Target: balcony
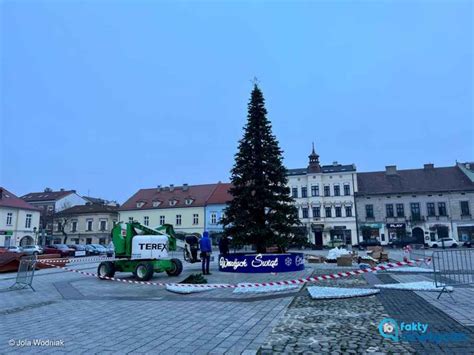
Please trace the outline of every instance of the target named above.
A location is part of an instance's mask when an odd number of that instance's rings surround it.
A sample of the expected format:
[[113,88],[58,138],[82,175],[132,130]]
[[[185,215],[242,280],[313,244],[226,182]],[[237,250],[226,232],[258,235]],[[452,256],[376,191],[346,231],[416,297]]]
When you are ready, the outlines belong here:
[[462,216],[461,214],[461,219],[464,220],[471,220],[472,218],[471,214],[463,214]]
[[425,221],[426,220],[425,216],[417,215],[412,215],[409,220],[410,222],[415,224],[417,223],[421,223]]
[[440,215],[435,215],[431,216],[427,216],[427,220],[430,221],[447,221],[449,218],[449,216],[447,215],[440,216]]
[[407,221],[406,217],[398,217],[392,216],[394,217],[387,217],[385,218],[385,222],[390,223],[405,223]]

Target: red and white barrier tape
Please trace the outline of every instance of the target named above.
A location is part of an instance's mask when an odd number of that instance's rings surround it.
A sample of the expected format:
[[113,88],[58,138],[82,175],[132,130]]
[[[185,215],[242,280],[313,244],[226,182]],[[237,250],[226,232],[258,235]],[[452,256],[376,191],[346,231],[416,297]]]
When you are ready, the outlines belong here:
[[78,258],[64,258],[44,259],[37,259],[37,262],[48,263],[46,262],[57,263],[61,263],[66,262],[64,263],[80,262],[84,262],[105,261],[111,261],[116,260],[115,258],[111,257],[82,257]]
[[422,260],[431,260],[431,258],[427,258],[425,259],[421,259],[395,262],[368,268],[330,274],[290,280],[256,283],[249,283],[236,285],[234,284],[188,284],[168,283],[130,280],[111,277],[99,277],[98,274],[86,272],[56,265],[47,263],[42,260],[37,261],[53,267],[71,272],[73,272],[88,276],[125,283],[158,286],[176,286],[214,288],[226,288],[249,287],[275,286],[278,285],[292,285],[340,278],[358,275],[371,272],[380,271],[413,264]]

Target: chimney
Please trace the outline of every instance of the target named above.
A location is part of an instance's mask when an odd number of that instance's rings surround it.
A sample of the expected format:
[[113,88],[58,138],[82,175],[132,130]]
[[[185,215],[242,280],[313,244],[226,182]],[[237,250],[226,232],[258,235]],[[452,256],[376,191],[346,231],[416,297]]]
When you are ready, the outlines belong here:
[[424,170],[434,169],[432,168],[434,168],[434,164],[430,163],[426,164],[424,164]]
[[384,167],[386,168],[386,175],[397,175],[397,169],[396,165],[392,165]]
[[162,186],[161,185],[157,185],[157,192],[160,192],[162,190]]
[[186,183],[184,183],[182,189],[183,191],[187,191],[189,189],[189,185]]
[[338,164],[338,162],[337,161],[333,161],[333,166],[337,166]]
[[170,184],[169,188],[169,192],[170,190],[171,192],[174,191],[174,184]]
[[61,192],[65,191],[64,188],[61,188],[60,190]]

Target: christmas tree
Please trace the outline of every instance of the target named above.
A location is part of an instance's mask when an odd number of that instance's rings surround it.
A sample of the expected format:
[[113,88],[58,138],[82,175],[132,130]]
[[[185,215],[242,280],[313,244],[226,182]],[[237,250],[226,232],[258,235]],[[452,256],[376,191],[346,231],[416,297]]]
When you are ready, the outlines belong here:
[[233,242],[238,245],[255,244],[258,253],[265,253],[268,246],[278,246],[281,252],[285,250],[288,244],[293,226],[299,224],[297,210],[292,203],[293,199],[289,194],[289,189],[287,185],[286,169],[283,165],[282,158],[282,152],[276,138],[272,133],[271,123],[267,118],[263,93],[255,83],[248,106],[248,118],[243,137],[239,142],[238,152],[235,156],[235,163],[231,173],[231,180],[233,187],[229,190],[233,197],[226,209],[223,221],[225,234],[233,237]]

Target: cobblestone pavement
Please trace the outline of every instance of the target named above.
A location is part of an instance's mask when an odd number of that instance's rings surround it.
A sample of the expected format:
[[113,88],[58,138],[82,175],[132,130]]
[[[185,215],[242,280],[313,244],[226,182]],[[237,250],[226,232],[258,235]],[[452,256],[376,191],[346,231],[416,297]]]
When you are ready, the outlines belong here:
[[[385,309],[391,317],[400,322],[402,321],[406,323],[415,322],[427,323],[429,327],[429,332],[433,334],[440,333],[463,333],[466,337],[468,341],[458,342],[443,342],[439,344],[427,341],[410,343],[417,353],[424,354],[442,353],[449,354],[474,354],[474,327],[470,326],[464,326],[460,323],[451,317],[440,307],[436,307],[424,299],[428,294],[437,295],[437,293],[429,292],[418,292],[395,290],[382,290],[377,297],[383,305]],[[394,277],[388,274],[378,274],[376,275],[366,275],[371,283],[393,283],[397,282]],[[413,281],[414,276],[409,274],[409,280]],[[405,283],[402,275],[395,275],[398,279],[402,278]],[[455,304],[451,304],[452,309],[456,307]],[[444,295],[443,297],[449,298],[449,296]],[[470,312],[472,315],[472,308]],[[457,289],[453,292],[456,293]]]
[[[37,293],[30,290],[5,291],[14,281],[14,274],[0,276],[0,321],[0,354],[50,352],[67,353],[111,353],[210,354],[227,354],[255,353],[290,303],[295,292],[266,295],[234,295],[231,289],[221,289],[193,295],[177,295],[155,286],[145,286],[98,280],[71,273],[51,269],[38,272],[33,283]],[[308,276],[312,269],[303,272],[273,275],[235,275],[216,272],[207,279],[212,283],[275,280]],[[55,348],[47,347],[11,347],[8,343],[10,339],[30,341],[38,339],[64,340],[64,346]],[[185,265],[186,271],[177,279],[158,274],[154,280],[180,281],[189,274],[199,271],[199,264]],[[94,272],[98,264],[79,264],[73,268]],[[129,274],[118,274],[119,277],[130,278]]]
[[[388,314],[376,296],[334,300],[312,300],[306,290],[302,290],[296,297],[277,326],[271,332],[261,349],[263,354],[277,353],[305,353],[309,352],[316,353],[339,354],[390,353],[413,353],[414,349],[406,342],[394,343],[384,340],[377,331],[378,324],[382,319],[388,317]],[[346,279],[330,280],[324,282],[324,286],[345,287],[368,287],[368,283],[361,276]],[[314,273],[316,274],[327,273],[328,269],[325,268]]]

